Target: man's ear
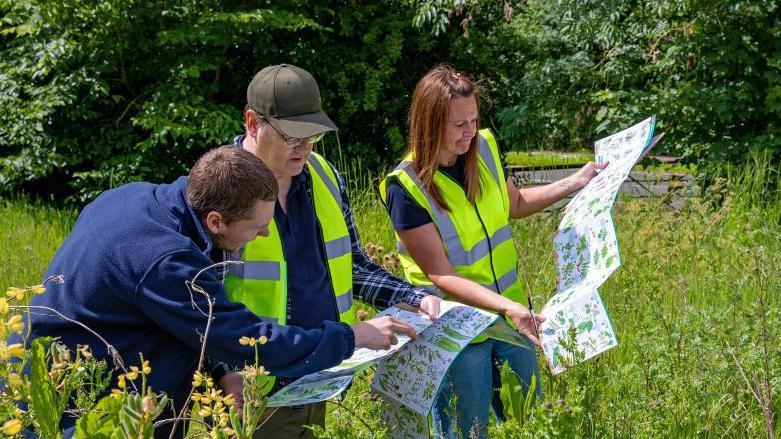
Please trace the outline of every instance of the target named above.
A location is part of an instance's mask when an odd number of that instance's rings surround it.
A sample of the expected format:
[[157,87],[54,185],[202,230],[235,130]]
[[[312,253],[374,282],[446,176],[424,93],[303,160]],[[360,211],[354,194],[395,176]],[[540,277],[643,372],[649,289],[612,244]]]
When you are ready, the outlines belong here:
[[204,219],[204,223],[207,229],[212,235],[216,235],[220,233],[226,225],[224,219],[220,213],[216,211],[210,211],[205,215]]
[[257,135],[257,132],[259,128],[259,121],[254,110],[249,109],[246,110],[244,115],[245,117],[245,123],[247,134],[253,137]]

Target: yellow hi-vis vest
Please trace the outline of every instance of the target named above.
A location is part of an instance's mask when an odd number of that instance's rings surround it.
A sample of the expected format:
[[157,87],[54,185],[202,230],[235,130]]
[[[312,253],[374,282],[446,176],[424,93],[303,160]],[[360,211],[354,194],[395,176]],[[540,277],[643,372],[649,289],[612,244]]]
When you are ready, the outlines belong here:
[[[439,209],[411,166],[413,157],[409,154],[380,184],[380,192],[383,202],[386,202],[388,180],[394,177],[418,205],[429,213],[441,237],[448,259],[458,274],[510,299],[525,304],[526,297],[518,279],[518,254],[512,239],[509,221],[510,209],[509,198],[496,142],[489,129],[479,131],[479,172],[481,195],[474,203],[470,202],[463,187],[440,170],[434,174],[433,180],[450,212]],[[406,279],[414,285],[420,286],[432,293],[442,295],[406,251],[396,233],[398,251]]]
[[[268,237],[258,237],[246,244],[242,251],[232,254],[230,259],[241,260],[244,264],[231,264],[224,285],[230,300],[241,303],[263,320],[281,325],[286,324],[287,310],[287,266],[283,251],[281,238],[276,223],[272,218]],[[319,231],[327,259],[328,271],[340,321],[352,325],[356,320],[356,309],[353,301],[352,260],[351,240],[342,209],[342,200],[337,179],[331,167],[323,157],[312,151],[308,160],[312,193]]]

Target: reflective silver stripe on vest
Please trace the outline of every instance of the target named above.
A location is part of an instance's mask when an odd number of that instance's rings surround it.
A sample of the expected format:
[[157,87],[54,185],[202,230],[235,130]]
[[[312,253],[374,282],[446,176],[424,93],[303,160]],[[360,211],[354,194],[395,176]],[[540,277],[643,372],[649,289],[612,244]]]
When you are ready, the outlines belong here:
[[259,319],[265,323],[274,324],[278,324],[278,320],[277,318],[261,316],[257,316]]
[[280,262],[264,261],[245,261],[244,264],[231,264],[229,268],[229,274],[243,279],[260,280],[279,281],[281,276]]
[[[488,244],[489,240],[484,238],[468,251],[463,251],[464,257],[464,263],[457,265],[471,265],[489,254],[490,248]],[[512,239],[510,225],[506,225],[496,231],[490,240],[491,245],[495,248],[504,242]],[[397,240],[396,247],[399,254],[403,254],[409,256],[403,244],[400,240]],[[452,258],[449,258],[452,264]]]
[[486,284],[482,284],[482,286],[494,292],[501,294],[514,284],[517,280],[517,270],[518,269],[514,268],[499,277],[496,283],[498,284],[500,290],[498,292],[494,283]]
[[332,195],[337,202],[340,207],[342,207],[342,200],[340,192],[338,188],[327,174],[316,157],[312,154],[310,154],[308,161],[311,168],[317,173],[320,178],[325,184]]
[[499,173],[493,156],[487,141],[482,135],[478,135],[479,139],[479,154],[487,166],[493,176],[501,191],[502,186],[504,182],[500,181]]
[[349,291],[336,297],[337,308],[340,315],[341,314],[347,311],[352,307],[353,299],[353,291],[351,288]]
[[495,231],[494,235],[490,239],[491,244],[495,248],[504,242],[512,239],[511,228],[508,224]]
[[447,252],[452,265],[457,266],[471,265],[468,260],[467,255],[463,248],[455,226],[446,212],[440,211],[414,170],[411,168],[411,162],[402,162],[398,168],[403,169],[418,187],[426,198],[432,213]]
[[330,260],[344,255],[350,253],[352,248],[351,241],[349,235],[348,236],[344,236],[325,243],[325,249],[327,257]]
[[500,276],[497,282],[502,293],[510,287],[517,282],[518,273],[517,268],[513,268],[505,274]]

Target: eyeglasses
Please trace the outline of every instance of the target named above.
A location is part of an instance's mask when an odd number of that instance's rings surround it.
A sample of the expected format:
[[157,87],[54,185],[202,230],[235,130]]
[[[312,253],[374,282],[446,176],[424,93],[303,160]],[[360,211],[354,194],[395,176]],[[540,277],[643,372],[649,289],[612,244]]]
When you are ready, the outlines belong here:
[[265,118],[262,118],[282,139],[287,147],[294,148],[302,143],[313,144],[323,139],[326,133],[321,133],[316,135],[305,138],[301,138],[289,137],[284,134],[277,129],[270,121]]

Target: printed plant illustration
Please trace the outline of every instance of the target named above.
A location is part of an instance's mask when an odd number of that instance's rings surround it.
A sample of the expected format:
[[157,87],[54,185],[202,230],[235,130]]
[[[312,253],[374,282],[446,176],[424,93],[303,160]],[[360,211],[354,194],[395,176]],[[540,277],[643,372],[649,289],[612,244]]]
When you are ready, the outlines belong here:
[[559,283],[558,290],[562,291],[591,277],[597,280],[605,280],[620,264],[617,239],[610,214],[607,213],[585,223],[559,230],[554,240],[554,246],[558,256]]
[[554,239],[554,245],[558,258],[558,281],[557,292],[548,302],[541,313],[548,318],[541,325],[543,350],[554,374],[559,373],[575,363],[586,360],[617,345],[617,339],[598,290],[601,285],[621,263],[617,238],[611,212],[618,190],[636,162],[646,151],[653,132],[655,117],[650,117],[644,121],[623,131],[598,141],[595,145],[597,162],[611,162],[572,199],[565,209],[565,213]]

